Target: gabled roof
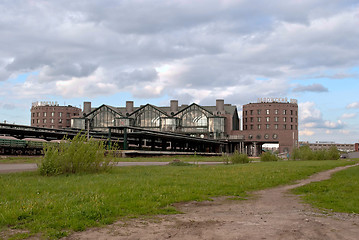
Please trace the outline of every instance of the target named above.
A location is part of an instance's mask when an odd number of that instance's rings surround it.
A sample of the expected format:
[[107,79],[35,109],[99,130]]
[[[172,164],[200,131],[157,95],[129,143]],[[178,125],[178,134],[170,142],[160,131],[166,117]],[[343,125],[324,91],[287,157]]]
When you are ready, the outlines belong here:
[[164,115],[167,116],[169,116],[166,112],[155,106],[150,104],[146,104],[146,105],[140,107],[131,113],[130,113],[129,117],[130,116],[134,115],[139,112],[143,109],[149,106],[150,107],[158,111]]
[[120,112],[114,107],[104,104],[102,104],[102,105],[94,109],[89,113],[84,117],[86,117],[92,114],[93,114],[100,109],[104,107],[106,107],[110,109],[121,116],[123,116],[121,112]]
[[201,109],[209,114],[209,115],[214,116],[212,112],[209,111],[203,107],[195,103],[192,103],[192,104],[186,107],[174,114],[174,116],[176,116],[180,114],[189,108],[193,107],[194,106],[195,106]]

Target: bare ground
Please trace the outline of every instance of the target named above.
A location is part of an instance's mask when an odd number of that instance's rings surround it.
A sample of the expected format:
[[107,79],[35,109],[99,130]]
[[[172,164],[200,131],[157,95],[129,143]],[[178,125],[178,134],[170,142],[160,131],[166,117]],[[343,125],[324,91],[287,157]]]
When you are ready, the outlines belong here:
[[120,221],[103,228],[96,228],[74,234],[66,238],[67,240],[82,239],[195,239],[283,239],[314,239],[318,240],[339,239],[359,239],[359,214],[326,213],[312,208],[308,205],[301,202],[299,197],[289,193],[288,190],[316,181],[328,179],[335,172],[351,166],[341,167],[314,175],[293,185],[282,186],[253,193],[253,197],[244,201],[234,200],[229,197],[216,198],[212,201],[180,203],[174,205],[182,214],[157,216],[149,219],[137,219],[126,221]]

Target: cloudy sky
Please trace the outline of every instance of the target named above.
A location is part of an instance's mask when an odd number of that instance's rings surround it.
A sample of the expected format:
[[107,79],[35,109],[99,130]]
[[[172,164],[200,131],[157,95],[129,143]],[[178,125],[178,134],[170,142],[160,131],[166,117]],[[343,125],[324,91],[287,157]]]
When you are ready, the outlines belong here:
[[246,0],[199,0],[195,1],[179,0],[164,1],[152,0],[51,0],[0,0],[0,122],[30,125],[30,104],[35,101],[57,101],[61,104],[80,106],[85,101],[92,101],[93,105],[109,104],[115,106],[124,106],[126,100],[133,100],[136,106],[147,103],[163,106],[168,105],[170,99],[178,99],[180,104],[196,103],[215,106],[215,99],[222,98],[225,102],[237,105],[240,112],[243,105],[263,97],[285,97],[298,99],[300,112],[300,141],[335,141],[341,143],[359,142],[359,6],[358,0],[272,0],[268,1]]

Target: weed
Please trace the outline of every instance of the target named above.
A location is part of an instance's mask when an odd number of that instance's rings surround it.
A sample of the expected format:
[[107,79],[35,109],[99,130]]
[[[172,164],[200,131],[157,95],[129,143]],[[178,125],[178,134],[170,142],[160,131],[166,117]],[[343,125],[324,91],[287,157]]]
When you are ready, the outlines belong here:
[[96,141],[92,139],[87,140],[85,135],[79,134],[72,139],[65,139],[57,145],[51,144],[46,144],[44,147],[44,151],[45,155],[39,164],[39,171],[41,175],[49,176],[54,175],[84,172],[100,172],[109,169],[110,163],[104,155],[104,145],[102,141]]
[[264,162],[278,161],[279,159],[276,155],[269,152],[264,152],[266,153],[262,153],[260,157],[261,161]]
[[233,155],[230,157],[229,161],[233,164],[240,164],[249,163],[249,158],[246,154],[242,154],[241,152],[241,154],[237,151],[235,151]]

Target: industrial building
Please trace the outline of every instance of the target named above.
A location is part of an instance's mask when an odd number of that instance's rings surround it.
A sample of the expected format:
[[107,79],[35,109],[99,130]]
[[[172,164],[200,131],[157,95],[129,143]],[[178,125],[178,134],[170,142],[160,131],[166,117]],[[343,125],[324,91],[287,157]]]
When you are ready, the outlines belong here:
[[341,144],[333,142],[328,142],[318,141],[314,143],[306,142],[299,142],[300,146],[309,146],[310,149],[314,151],[319,150],[327,150],[334,146],[340,151],[345,152],[352,152],[357,151],[355,147],[357,145],[353,144]]
[[195,103],[188,105],[179,105],[177,100],[170,100],[170,106],[164,107],[159,107],[149,104],[137,107],[135,107],[133,101],[126,101],[126,107],[117,107],[106,105],[102,105],[98,107],[92,107],[91,102],[84,102],[83,116],[72,118],[71,128],[86,129],[101,131],[107,131],[108,127],[112,129],[125,127],[147,129],[153,131],[183,134],[204,139],[226,141],[227,152],[234,152],[235,150],[246,153],[253,156],[258,156],[261,152],[262,145],[266,143],[278,143],[280,152],[290,152],[293,148],[298,146],[298,106],[296,102],[288,102],[287,99],[281,101],[277,100],[247,104],[243,106],[243,130],[240,129],[240,120],[236,106],[229,104],[225,104],[223,99],[216,99],[216,106],[201,106]]
[[32,102],[31,113],[31,126],[34,127],[52,128],[54,129],[71,128],[71,118],[80,116],[81,110],[80,108],[74,107],[70,105],[66,106],[61,106],[56,102],[43,101],[41,102]]
[[298,107],[296,99],[290,99],[272,98],[267,98],[265,99],[259,99],[257,103],[250,103],[243,106],[243,131],[245,147],[249,150],[248,154],[257,156],[261,153],[263,144],[268,143],[279,144],[279,153],[291,152],[293,149],[298,147]]

